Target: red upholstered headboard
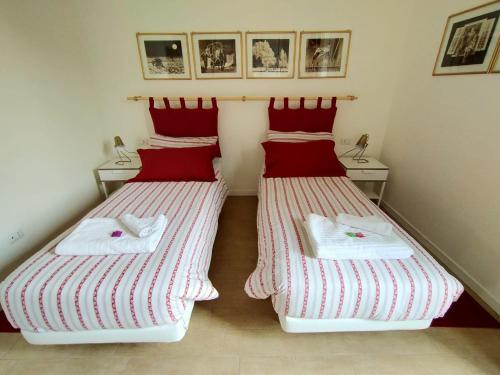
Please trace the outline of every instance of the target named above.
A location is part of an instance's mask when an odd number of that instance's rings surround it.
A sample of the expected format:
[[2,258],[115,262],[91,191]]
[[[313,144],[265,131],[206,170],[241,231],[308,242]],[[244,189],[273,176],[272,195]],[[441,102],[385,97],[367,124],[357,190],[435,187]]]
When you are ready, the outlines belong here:
[[150,105],[149,109],[156,134],[174,137],[205,137],[218,135],[218,110],[216,98],[212,98],[212,107],[207,109],[202,107],[202,98],[198,98],[198,104],[197,108],[186,108],[184,97],[180,99],[181,108],[171,108],[168,98],[162,98],[165,104],[165,108],[154,108],[154,99],[150,96],[149,101]]
[[304,107],[305,97],[300,97],[300,106],[296,109],[289,108],[288,103],[288,98],[284,98],[284,109],[278,109],[274,108],[275,98],[271,97],[268,110],[269,114],[270,130],[285,132],[303,131],[310,132],[332,132],[335,117],[337,109],[336,104],[336,97],[331,98],[331,108],[321,108],[322,98],[318,97],[316,108],[310,109]]

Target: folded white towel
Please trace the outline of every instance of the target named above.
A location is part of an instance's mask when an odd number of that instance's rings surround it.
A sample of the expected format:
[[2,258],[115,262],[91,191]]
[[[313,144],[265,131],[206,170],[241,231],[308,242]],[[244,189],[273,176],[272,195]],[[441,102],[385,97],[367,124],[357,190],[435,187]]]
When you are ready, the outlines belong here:
[[[56,246],[55,253],[59,255],[102,255],[115,254],[138,253],[150,253],[156,250],[165,229],[167,223],[165,219],[163,225],[155,232],[148,236],[140,238],[131,233],[118,219],[108,218],[93,218],[91,219],[85,219],[65,238]],[[122,231],[121,237],[112,237],[111,234],[116,231]]]
[[160,229],[163,226],[166,219],[165,215],[161,214],[154,217],[140,218],[132,214],[125,214],[120,218],[123,224],[134,234],[139,237],[145,237]]
[[361,217],[344,213],[339,213],[336,218],[336,222],[340,224],[346,225],[351,227],[368,231],[382,235],[388,235],[392,232],[393,228],[392,224],[384,220],[380,217],[374,215],[366,216]]
[[304,224],[314,256],[319,258],[339,260],[344,259],[400,259],[409,257],[413,254],[413,250],[401,239],[394,233],[384,236],[371,232],[357,229],[337,223],[333,219],[314,214],[309,214]]

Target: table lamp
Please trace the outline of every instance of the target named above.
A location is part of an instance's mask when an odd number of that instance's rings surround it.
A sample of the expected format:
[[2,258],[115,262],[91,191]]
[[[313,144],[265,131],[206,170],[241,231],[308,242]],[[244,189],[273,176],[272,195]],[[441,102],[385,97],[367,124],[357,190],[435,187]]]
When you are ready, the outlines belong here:
[[120,136],[115,136],[114,139],[114,149],[119,158],[120,159],[114,163],[118,165],[123,165],[126,163],[130,163],[131,161],[130,157],[126,154],[129,152],[125,149],[125,146]]
[[369,134],[363,134],[358,140],[355,145],[355,147],[344,153],[340,156],[343,156],[355,150],[357,150],[356,154],[351,158],[359,163],[368,163],[368,159],[362,158],[368,145]]

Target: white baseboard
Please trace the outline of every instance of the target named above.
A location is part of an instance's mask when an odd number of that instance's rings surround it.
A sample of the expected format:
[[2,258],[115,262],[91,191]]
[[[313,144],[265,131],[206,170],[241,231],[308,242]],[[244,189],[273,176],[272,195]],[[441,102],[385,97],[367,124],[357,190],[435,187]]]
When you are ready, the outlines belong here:
[[230,189],[229,191],[229,195],[232,196],[256,196],[257,194],[257,190],[249,189]]
[[471,275],[459,264],[455,261],[443,250],[406,219],[406,218],[390,205],[383,200],[382,205],[389,215],[439,260],[442,264],[454,274],[470,289],[486,304],[497,314],[497,321],[500,314],[500,302],[477,280]]

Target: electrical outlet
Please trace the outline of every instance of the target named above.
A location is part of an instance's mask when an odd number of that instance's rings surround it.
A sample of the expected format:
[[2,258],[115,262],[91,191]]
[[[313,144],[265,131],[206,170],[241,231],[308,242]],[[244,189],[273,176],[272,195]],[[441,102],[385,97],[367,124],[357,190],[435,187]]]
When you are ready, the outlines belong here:
[[341,138],[341,144],[344,145],[352,145],[352,139],[350,138]]
[[11,233],[9,236],[9,242],[12,244],[16,242],[24,237],[24,233],[22,229],[20,229],[15,232]]

